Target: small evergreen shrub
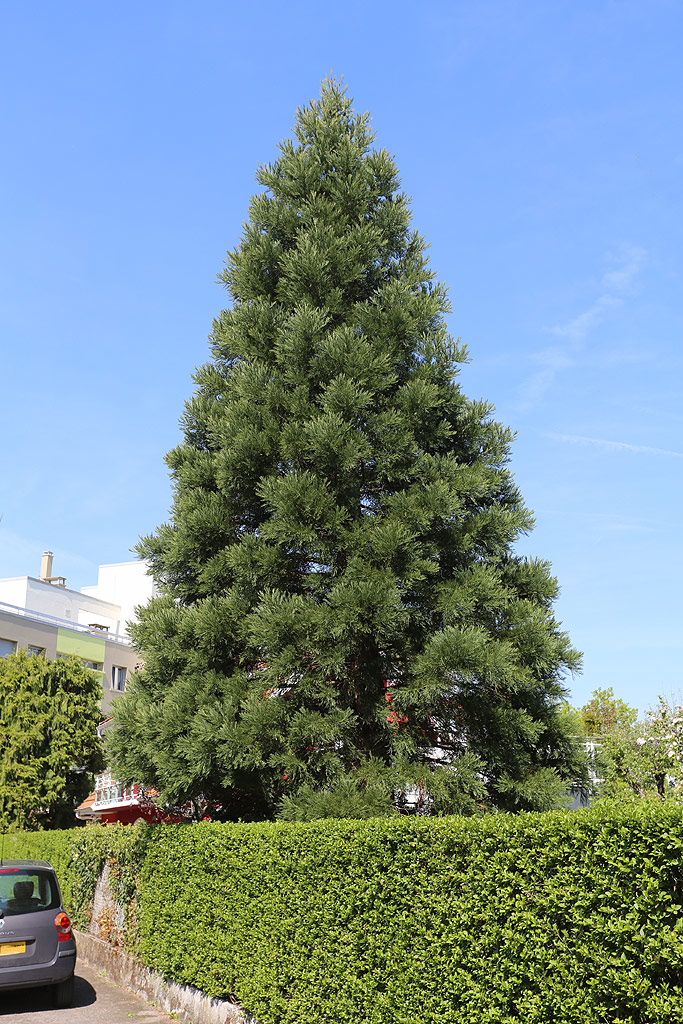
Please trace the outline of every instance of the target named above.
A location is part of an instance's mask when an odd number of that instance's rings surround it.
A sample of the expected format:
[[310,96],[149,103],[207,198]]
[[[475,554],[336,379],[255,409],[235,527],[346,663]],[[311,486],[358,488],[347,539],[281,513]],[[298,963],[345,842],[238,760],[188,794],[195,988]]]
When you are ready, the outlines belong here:
[[143,962],[167,976],[220,996],[233,996],[263,1024],[481,1024],[510,1024],[518,1021],[557,1024],[683,1024],[683,810],[674,806],[648,804],[632,808],[601,807],[585,811],[478,818],[327,820],[310,823],[201,824],[147,828],[92,828],[75,832],[7,837],[5,856],[45,856],[54,861],[81,926],[100,866],[109,858],[138,923],[132,945]]

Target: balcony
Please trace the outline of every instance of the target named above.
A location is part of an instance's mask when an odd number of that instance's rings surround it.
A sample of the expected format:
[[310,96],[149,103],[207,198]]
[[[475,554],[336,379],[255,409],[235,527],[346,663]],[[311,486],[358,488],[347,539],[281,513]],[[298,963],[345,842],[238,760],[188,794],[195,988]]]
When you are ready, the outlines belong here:
[[0,601],[0,612],[23,617],[29,620],[47,624],[55,627],[105,639],[105,640],[130,647],[131,642],[128,636],[124,634],[110,632],[107,628],[95,623],[84,625],[69,619],[65,619],[35,610],[30,610],[21,606],[16,606]]
[[95,813],[126,807],[134,806],[139,803],[139,787],[135,785],[131,787],[125,787],[108,773],[104,773],[96,777],[95,798],[91,809]]

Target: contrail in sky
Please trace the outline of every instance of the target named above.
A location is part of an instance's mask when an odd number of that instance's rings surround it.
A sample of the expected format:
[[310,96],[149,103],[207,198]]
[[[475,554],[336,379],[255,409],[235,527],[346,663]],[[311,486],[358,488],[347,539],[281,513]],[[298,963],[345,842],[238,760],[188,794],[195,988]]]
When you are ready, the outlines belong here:
[[637,445],[624,442],[587,437],[578,435],[560,434],[553,433],[545,435],[553,439],[582,445],[597,446],[609,451],[623,451],[640,454],[650,454],[683,458],[683,452],[642,445]]

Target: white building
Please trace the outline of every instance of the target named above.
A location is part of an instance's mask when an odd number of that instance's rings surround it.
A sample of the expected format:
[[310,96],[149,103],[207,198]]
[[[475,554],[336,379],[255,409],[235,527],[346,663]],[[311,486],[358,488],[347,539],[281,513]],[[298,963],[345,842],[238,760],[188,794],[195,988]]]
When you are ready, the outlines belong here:
[[156,587],[148,572],[148,564],[140,560],[102,565],[98,567],[98,580],[97,585],[81,588],[82,601],[89,597],[115,606],[119,615],[116,632],[126,633],[126,624],[136,619],[136,608],[147,603],[156,593]]
[[53,575],[53,557],[50,551],[42,555],[40,577],[26,576],[0,579],[0,658],[23,648],[36,655],[43,655],[50,659],[71,654],[78,655],[88,667],[101,674],[103,687],[102,710],[106,713],[116,695],[124,690],[127,677],[139,662],[139,657],[132,646],[126,624],[135,618],[135,608],[146,603],[156,592],[145,562],[135,561],[99,566],[97,585],[83,588],[79,591],[68,589],[64,577]]

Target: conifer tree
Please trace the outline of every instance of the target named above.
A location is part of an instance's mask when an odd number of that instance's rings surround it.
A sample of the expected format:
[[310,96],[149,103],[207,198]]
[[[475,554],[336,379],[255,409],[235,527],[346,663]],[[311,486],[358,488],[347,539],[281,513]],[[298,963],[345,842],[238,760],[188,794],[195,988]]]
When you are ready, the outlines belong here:
[[557,712],[565,695],[563,679],[580,661],[551,612],[558,588],[546,562],[516,556],[513,543],[533,525],[507,467],[511,433],[492,418],[490,404],[465,398],[456,379],[466,349],[447,334],[447,293],[428,266],[423,238],[411,228],[408,203],[389,153],[374,148],[368,115],[356,115],[339,81],[324,82],[320,99],[298,110],[293,139],[282,142],[277,160],[257,170],[263,191],[252,198],[242,240],[228,255],[222,278],[232,302],[213,324],[210,362],[198,369],[182,423],[184,440],[167,456],[175,491],[170,520],[138,546],[163,594],[144,608],[133,636],[146,661],[118,706],[110,750],[120,777],[155,787],[172,804],[195,798],[219,806],[224,817],[359,815],[404,810],[475,812],[482,808],[547,808],[571,785],[585,778],[585,767]]
[[10,829],[43,829],[66,828],[75,824],[75,808],[88,793],[93,780],[92,775],[103,768],[102,745],[96,729],[100,720],[101,679],[74,656],[53,661],[21,650],[0,660],[0,832]]

